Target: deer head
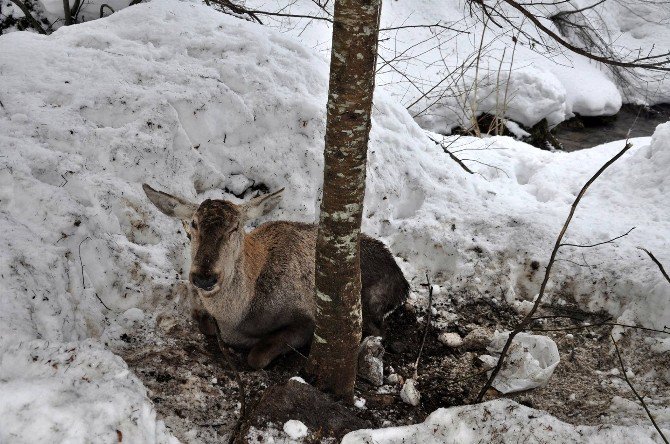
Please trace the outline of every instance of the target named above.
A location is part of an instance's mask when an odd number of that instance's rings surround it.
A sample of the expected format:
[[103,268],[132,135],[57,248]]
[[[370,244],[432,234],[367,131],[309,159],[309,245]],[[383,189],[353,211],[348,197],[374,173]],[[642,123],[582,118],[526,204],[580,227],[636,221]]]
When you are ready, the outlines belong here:
[[270,212],[280,201],[283,188],[273,193],[260,196],[238,205],[228,201],[207,199],[198,205],[179,197],[156,190],[144,183],[143,190],[151,202],[164,214],[181,220],[191,241],[191,264],[189,279],[202,296],[212,296],[226,283],[231,281],[243,256],[244,227],[246,223]]

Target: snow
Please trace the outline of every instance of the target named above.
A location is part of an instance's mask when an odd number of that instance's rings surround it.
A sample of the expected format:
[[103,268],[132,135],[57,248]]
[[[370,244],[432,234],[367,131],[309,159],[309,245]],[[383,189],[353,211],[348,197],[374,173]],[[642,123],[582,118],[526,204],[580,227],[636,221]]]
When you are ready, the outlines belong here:
[[297,440],[304,437],[308,435],[308,429],[305,424],[298,420],[287,420],[283,427],[283,431],[292,439]]
[[[381,28],[440,24],[454,29],[419,27],[382,31],[378,85],[410,109],[424,128],[447,134],[454,126],[468,126],[472,112],[504,113],[506,117],[529,127],[546,117],[551,126],[577,114],[587,116],[616,114],[625,98],[627,102],[650,104],[668,102],[670,98],[670,77],[636,71],[637,78],[623,74],[633,86],[620,85],[609,69],[552,43],[550,49],[541,49],[538,43],[548,41],[542,33],[504,4],[498,5],[529,37],[520,36],[508,26],[503,30],[489,23],[491,29],[483,33],[481,12],[471,16],[469,6],[462,0],[385,1],[382,9]],[[670,17],[667,6],[643,1],[612,0],[587,11],[583,19],[598,29],[608,48],[624,58],[635,58],[636,52],[662,54],[670,50],[670,34],[666,25]],[[330,25],[327,21],[281,17],[262,16],[265,23],[293,36],[327,56],[329,51]],[[252,9],[324,17],[325,13],[311,0],[247,0],[245,4]],[[548,18],[559,12],[584,8],[595,3],[585,0],[571,0],[565,2],[543,3],[529,7],[549,29],[561,34]],[[474,61],[483,38],[480,67]],[[568,40],[581,44],[577,36],[568,36]],[[571,17],[574,22],[582,18],[578,15]],[[477,106],[470,106],[475,95]],[[509,104],[503,105],[505,94]]]
[[[114,353],[128,329],[154,330],[158,321],[187,310],[188,242],[179,223],[160,214],[143,195],[141,182],[193,200],[221,197],[238,201],[231,193],[250,197],[252,185],[287,189],[280,207],[265,219],[316,220],[321,182],[328,64],[323,57],[290,38],[193,3],[157,0],[122,10],[105,19],[60,29],[48,37],[22,31],[0,37],[0,226],[0,349],[0,441],[27,442],[53,432],[52,440],[97,441],[115,440],[118,430],[131,442],[174,440],[155,414],[145,389]],[[510,302],[530,301],[537,292],[550,248],[581,185],[623,145],[622,141],[575,153],[545,153],[508,137],[443,139],[477,174],[467,174],[436,145],[397,101],[381,88],[375,96],[363,230],[385,241],[415,287],[425,280],[426,272],[441,290],[435,297],[504,297]],[[619,241],[591,249],[563,248],[546,294],[549,300],[569,293],[588,309],[603,309],[627,321],[661,329],[670,317],[670,289],[655,265],[636,246],[648,248],[665,264],[670,263],[670,208],[666,205],[670,159],[670,124],[664,124],[651,137],[631,140],[635,147],[604,174],[587,193],[565,240],[574,243],[596,243],[637,228]]]
[[549,442],[560,444],[586,443],[599,444],[630,442],[641,444],[650,444],[659,442],[660,438],[652,426],[575,426],[565,423],[542,411],[528,408],[505,398],[480,404],[439,409],[434,412],[421,424],[372,430],[362,430],[351,432],[344,437],[342,444],[372,443],[383,444],[418,442],[427,444],[450,443],[506,442],[540,443]]
[[[534,335],[522,332],[517,334],[511,344],[504,364],[493,383],[493,387],[504,394],[528,390],[542,386],[546,384],[560,361],[560,357],[556,343],[550,337],[539,335]],[[509,336],[509,332],[496,332],[488,350],[494,355],[484,355],[479,358],[491,368],[495,367],[499,359],[500,353]]]
[[0,441],[10,443],[59,442],[117,442],[176,443],[161,421],[157,421],[154,409],[146,400],[146,390],[135,376],[131,374],[123,360],[93,341],[88,340],[74,343],[51,343],[39,339],[15,344],[5,344],[0,347],[0,430]]

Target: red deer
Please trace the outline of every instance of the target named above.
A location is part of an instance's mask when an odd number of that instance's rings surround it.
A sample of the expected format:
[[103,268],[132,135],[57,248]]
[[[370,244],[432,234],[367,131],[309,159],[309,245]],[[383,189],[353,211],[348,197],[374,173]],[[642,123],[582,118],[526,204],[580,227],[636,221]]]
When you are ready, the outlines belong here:
[[[206,310],[217,323],[223,341],[232,346],[250,349],[247,361],[252,368],[264,368],[279,355],[306,345],[311,341],[314,329],[316,312],[314,275],[317,225],[285,221],[266,222],[250,232],[245,232],[245,224],[271,211],[280,202],[282,190],[254,198],[243,204],[234,204],[228,201],[207,199],[199,205],[154,189],[145,183],[142,187],[150,200],[163,214],[183,220],[191,241],[191,265],[189,278]],[[360,239],[363,330],[365,335],[380,335],[383,331],[385,317],[404,302],[409,292],[409,286],[392,255],[382,242],[363,234]]]

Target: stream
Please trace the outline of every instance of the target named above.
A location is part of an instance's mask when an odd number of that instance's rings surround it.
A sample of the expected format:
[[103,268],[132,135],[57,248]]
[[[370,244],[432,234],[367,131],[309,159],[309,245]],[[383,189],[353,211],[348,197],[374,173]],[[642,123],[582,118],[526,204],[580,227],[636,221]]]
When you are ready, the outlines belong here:
[[591,147],[601,144],[618,140],[626,139],[630,129],[630,137],[648,137],[652,135],[657,125],[670,121],[670,104],[661,104],[646,108],[634,105],[624,104],[617,115],[606,117],[588,117],[580,116],[561,123],[555,129],[555,135],[565,151],[574,151]]

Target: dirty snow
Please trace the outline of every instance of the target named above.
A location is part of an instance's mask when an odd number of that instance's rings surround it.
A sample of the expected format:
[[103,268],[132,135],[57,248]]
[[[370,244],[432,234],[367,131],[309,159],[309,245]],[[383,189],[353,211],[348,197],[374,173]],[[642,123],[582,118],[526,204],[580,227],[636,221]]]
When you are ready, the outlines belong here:
[[[143,195],[141,182],[190,198],[249,196],[256,189],[287,187],[286,198],[269,218],[314,221],[317,215],[321,176],[328,66],[319,54],[288,37],[192,3],[158,0],[119,11],[108,18],[58,30],[50,37],[18,32],[0,37],[0,225],[0,349],[0,441],[25,442],[52,432],[52,439],[115,440],[119,432],[131,441],[173,441],[140,383],[115,353],[125,332],[140,325],[147,331],[187,308],[185,282],[188,266],[187,241],[180,224],[158,213]],[[622,141],[575,153],[547,153],[508,138],[447,138],[444,142],[478,174],[468,175],[433,142],[400,104],[381,89],[375,98],[363,230],[386,241],[415,287],[425,280],[425,272],[442,288],[437,298],[456,293],[473,297],[502,297],[513,303],[533,299],[551,246],[579,187],[623,145]],[[578,212],[565,240],[574,243],[597,243],[638,228],[615,243],[591,249],[564,248],[547,296],[560,301],[562,293],[574,294],[585,307],[605,310],[628,321],[662,329],[670,317],[670,289],[654,264],[635,247],[643,245],[668,265],[670,217],[667,200],[670,160],[670,124],[660,125],[653,138],[633,139],[635,147],[593,185]],[[38,411],[44,422],[34,421]]]
[[536,444],[549,442],[559,444],[587,443],[596,444],[623,443],[652,444],[661,441],[653,427],[633,426],[629,427],[615,426],[574,426],[558,420],[545,412],[529,408],[505,399],[500,399],[481,404],[435,410],[423,423],[409,426],[384,428],[376,430],[361,430],[350,433],[343,438],[342,444],[374,443],[379,444],[409,443],[440,444],[438,443],[519,442]]
[[[561,361],[556,343],[550,337],[539,335],[534,335],[522,332],[516,335],[510,346],[505,362],[493,383],[494,388],[504,394],[533,389],[545,385],[553,373],[554,369]],[[496,366],[502,349],[509,337],[509,332],[496,332],[488,350],[493,355],[483,355],[479,358],[491,368]]]

